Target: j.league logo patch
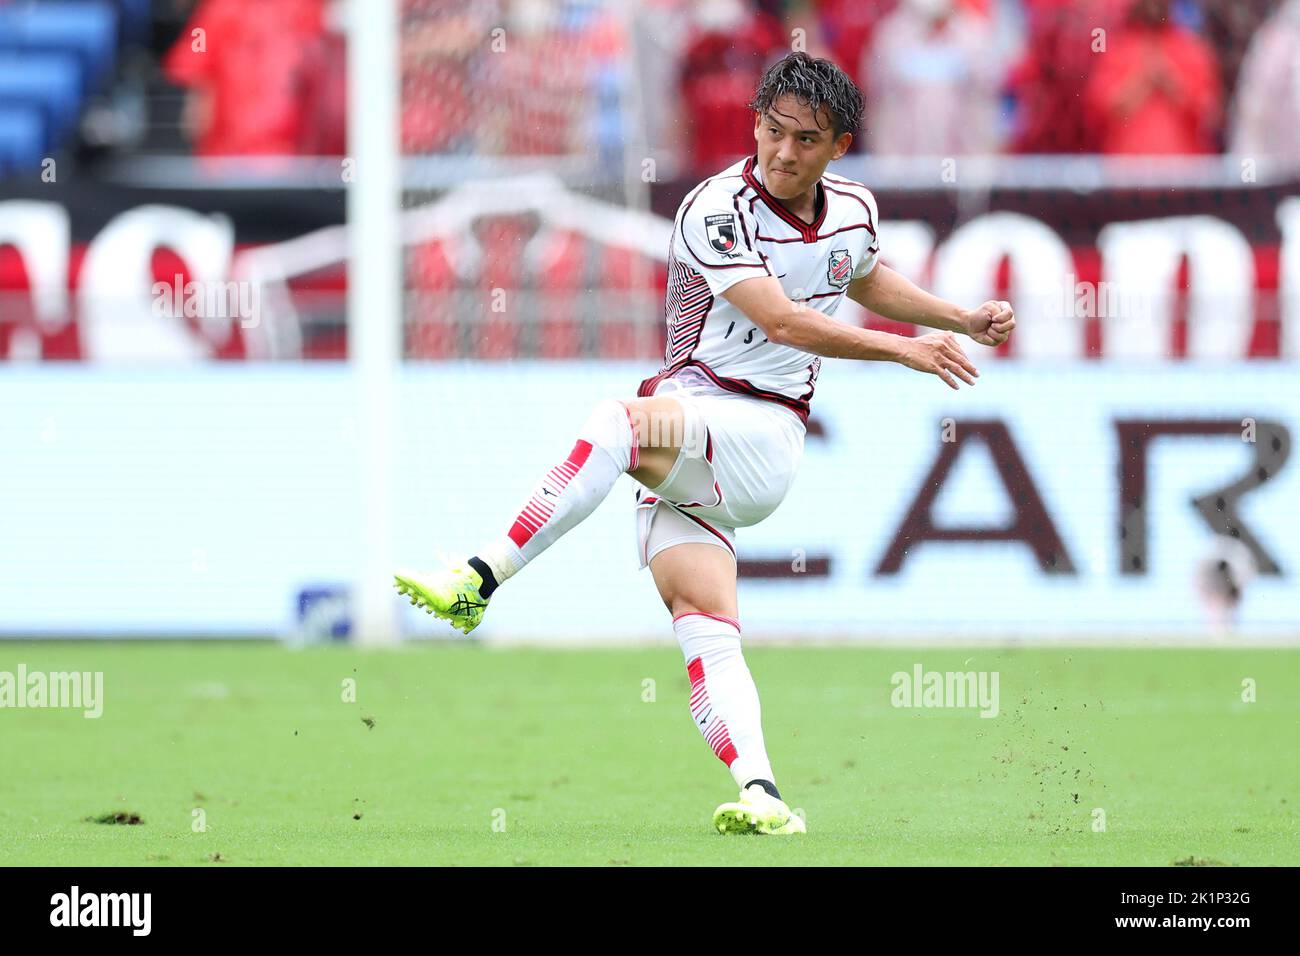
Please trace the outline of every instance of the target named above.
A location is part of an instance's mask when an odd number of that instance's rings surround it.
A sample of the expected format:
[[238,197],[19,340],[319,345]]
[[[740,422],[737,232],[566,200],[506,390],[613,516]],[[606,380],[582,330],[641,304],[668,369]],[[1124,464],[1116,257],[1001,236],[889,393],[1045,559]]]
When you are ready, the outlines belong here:
[[713,248],[720,253],[728,253],[733,251],[736,245],[736,231],[733,213],[707,216],[705,220],[707,238]]
[[832,286],[841,288],[848,284],[853,269],[851,256],[846,249],[831,251],[828,268],[828,280]]

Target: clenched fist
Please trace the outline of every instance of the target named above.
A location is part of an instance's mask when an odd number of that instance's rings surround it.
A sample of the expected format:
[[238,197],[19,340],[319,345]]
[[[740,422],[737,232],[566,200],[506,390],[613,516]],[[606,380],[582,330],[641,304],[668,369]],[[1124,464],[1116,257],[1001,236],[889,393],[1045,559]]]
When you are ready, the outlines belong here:
[[992,300],[985,303],[977,309],[965,314],[962,319],[966,332],[974,342],[987,346],[999,346],[1007,340],[1015,326],[1014,312],[1009,302]]

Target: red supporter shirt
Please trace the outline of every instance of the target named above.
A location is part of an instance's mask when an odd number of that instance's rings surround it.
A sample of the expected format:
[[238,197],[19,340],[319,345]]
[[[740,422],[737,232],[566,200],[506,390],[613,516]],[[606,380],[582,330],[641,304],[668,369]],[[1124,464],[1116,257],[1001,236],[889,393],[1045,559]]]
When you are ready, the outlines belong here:
[[[171,82],[206,92],[210,97],[211,120],[194,147],[198,155],[293,154],[302,139],[302,113],[299,106],[303,66],[311,46],[323,34],[322,0],[203,0],[165,59],[164,70]],[[195,30],[204,31],[198,39]]]
[[[1173,26],[1157,29],[1132,26],[1111,33],[1108,51],[1099,55],[1085,93],[1085,107],[1099,138],[1098,151],[1109,154],[1196,154],[1213,152],[1222,103],[1218,68],[1209,45],[1189,30]],[[1162,68],[1173,91],[1153,86],[1148,76]]]
[[691,169],[701,171],[725,165],[752,151],[754,115],[743,107],[749,102],[773,52],[784,47],[785,36],[777,22],[762,13],[753,15],[744,26],[732,33],[711,32],[699,34],[691,41],[684,56],[681,73],[681,90],[687,104],[688,124],[688,153]]

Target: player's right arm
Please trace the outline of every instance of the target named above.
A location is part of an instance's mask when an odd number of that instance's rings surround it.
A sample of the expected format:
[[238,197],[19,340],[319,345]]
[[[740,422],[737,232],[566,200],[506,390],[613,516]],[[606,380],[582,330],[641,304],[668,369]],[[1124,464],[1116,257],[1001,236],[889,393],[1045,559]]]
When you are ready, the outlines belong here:
[[938,332],[913,338],[848,325],[837,321],[821,312],[790,300],[775,276],[745,278],[721,293],[760,329],[770,342],[820,356],[868,361],[894,361],[918,371],[936,375],[952,388],[958,389],[957,378],[972,386],[979,373],[967,357],[952,332]]

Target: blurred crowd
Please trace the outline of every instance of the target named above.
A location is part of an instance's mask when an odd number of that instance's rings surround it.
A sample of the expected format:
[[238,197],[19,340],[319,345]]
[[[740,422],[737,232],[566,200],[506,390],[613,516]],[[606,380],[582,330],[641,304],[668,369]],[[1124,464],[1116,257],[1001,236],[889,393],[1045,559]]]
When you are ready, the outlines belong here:
[[[792,48],[833,59],[856,79],[867,96],[865,127],[853,148],[878,154],[946,156],[979,153],[1201,154],[1219,152],[1300,155],[1300,0],[643,0],[627,3],[563,0],[401,0],[402,140],[406,152],[535,155],[669,151],[690,171],[713,170],[748,152],[753,118],[743,108],[764,68]],[[187,90],[185,126],[199,154],[342,153],[345,140],[345,48],[338,0],[199,0],[162,62],[166,78]],[[196,49],[195,30],[203,30],[207,41]]]

